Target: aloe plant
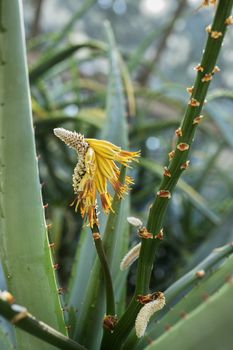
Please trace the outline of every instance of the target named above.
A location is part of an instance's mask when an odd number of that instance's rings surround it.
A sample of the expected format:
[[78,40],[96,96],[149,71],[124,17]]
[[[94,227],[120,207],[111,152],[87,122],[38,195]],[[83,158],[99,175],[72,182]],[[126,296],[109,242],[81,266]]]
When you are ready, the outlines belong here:
[[[232,244],[226,245],[214,251],[206,258],[162,292],[150,288],[152,268],[159,263],[155,257],[164,235],[163,229],[170,200],[176,188],[188,198],[187,202],[197,209],[202,219],[200,226],[203,235],[208,225],[201,227],[202,222],[218,227],[222,218],[220,212],[215,213],[210,202],[205,200],[185,179],[179,179],[189,165],[189,154],[197,128],[202,120],[201,113],[211,80],[220,71],[216,64],[228,24],[233,24],[231,13],[233,0],[219,0],[212,25],[206,28],[208,38],[201,62],[196,67],[197,75],[193,87],[187,89],[190,96],[180,127],[178,119],[147,123],[140,118],[140,104],[136,107],[134,94],[147,102],[160,97],[162,102],[181,112],[185,102],[178,102],[168,96],[163,96],[164,86],[155,92],[146,87],[134,86],[129,74],[142,60],[142,50],[153,42],[155,31],[151,33],[136,53],[128,59],[128,67],[118,50],[110,24],[106,23],[105,28],[107,43],[93,40],[71,46],[60,47],[57,54],[54,46],[65,40],[65,35],[81,15],[94,4],[93,0],[87,1],[68,23],[62,32],[51,41],[37,63],[30,69],[30,82],[33,86],[32,108],[35,113],[36,135],[38,146],[42,151],[41,173],[49,173],[46,196],[51,192],[58,203],[49,213],[55,222],[52,234],[45,222],[35,145],[22,19],[21,1],[2,1],[0,30],[1,44],[0,108],[1,144],[0,224],[1,234],[0,255],[9,292],[0,292],[0,314],[9,321],[14,340],[6,334],[5,327],[0,326],[0,347],[7,350],[16,345],[18,349],[97,349],[147,350],[172,348],[177,349],[193,349],[198,346],[213,350],[223,347],[230,350],[232,339],[231,330],[224,322],[225,316],[229,325],[233,322],[231,314]],[[55,271],[58,267],[57,258],[66,243],[61,235],[63,226],[72,232],[82,225],[81,218],[66,208],[65,215],[61,208],[70,198],[71,168],[76,160],[74,154],[60,144],[52,134],[52,129],[63,125],[69,129],[74,128],[86,136],[80,136],[91,148],[92,136],[112,142],[114,162],[119,147],[128,150],[130,135],[134,149],[148,136],[161,131],[176,127],[176,143],[169,152],[168,164],[163,168],[152,160],[146,159],[146,153],[143,145],[141,160],[134,171],[140,179],[138,201],[143,201],[146,193],[151,193],[151,182],[143,188],[144,175],[160,178],[161,182],[148,212],[148,219],[146,227],[139,218],[129,218],[141,241],[127,255],[129,265],[139,256],[136,271],[136,285],[132,300],[126,302],[127,271],[120,271],[121,262],[129,246],[129,226],[127,220],[131,212],[129,196],[122,199],[118,192],[112,191],[112,209],[107,216],[103,213],[99,202],[100,213],[98,219],[88,213],[90,228],[83,224],[65,296],[61,296],[65,290],[57,284]],[[72,54],[89,47],[91,57],[108,55],[108,86],[80,75]],[[211,117],[224,135],[224,141],[209,158],[199,179],[197,189],[202,189],[209,168],[214,166],[226,142],[232,147],[230,135],[223,120],[215,116],[221,113],[214,98],[224,97],[231,99],[233,95],[227,91],[216,91],[209,95],[212,102],[205,107],[207,115]],[[130,180],[124,161],[119,172],[118,184],[123,189]],[[71,103],[81,108],[77,116],[70,115],[66,110]],[[192,221],[193,208],[189,205],[184,210],[186,223]],[[71,81],[63,82],[59,75],[62,70],[70,74]],[[176,15],[171,23],[166,24],[165,38],[173,28]],[[49,91],[46,84],[54,79],[54,91]],[[85,90],[85,99],[76,93],[76,89]],[[78,193],[78,198],[85,209],[85,199]],[[66,282],[66,271],[61,271],[60,278]],[[182,1],[177,8],[179,14],[186,2]],[[65,94],[72,95],[72,103],[66,100]],[[204,1],[203,6],[215,3],[215,1]],[[209,135],[203,122],[202,132]],[[80,64],[86,59],[77,57]],[[125,156],[131,152],[122,151]],[[131,190],[132,198],[137,198]]]

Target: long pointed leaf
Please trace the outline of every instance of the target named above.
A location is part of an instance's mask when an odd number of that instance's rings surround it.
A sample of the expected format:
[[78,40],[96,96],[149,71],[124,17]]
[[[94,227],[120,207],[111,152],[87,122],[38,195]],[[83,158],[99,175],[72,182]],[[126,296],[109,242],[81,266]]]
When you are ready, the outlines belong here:
[[233,305],[232,290],[232,284],[226,284],[217,292],[205,302],[204,302],[189,315],[182,320],[168,332],[166,333],[150,345],[143,349],[148,350],[157,350],[155,349],[163,350],[168,349],[172,345],[172,350],[190,350],[203,349],[208,350],[231,349],[233,339],[232,326],[233,318],[232,309]]
[[[0,227],[1,237],[0,252],[8,287],[18,302],[24,305],[29,309],[39,318],[65,334],[65,326],[57,289],[49,248],[42,202],[33,131],[25,50],[21,1],[14,1],[2,0],[2,16],[4,30],[1,34],[1,51],[3,63],[1,67],[0,86],[0,98],[1,102],[0,117],[1,135],[0,139],[1,179],[0,201],[1,207]],[[52,348],[29,335],[22,334],[21,331],[17,331],[17,349],[28,349],[39,350]]]

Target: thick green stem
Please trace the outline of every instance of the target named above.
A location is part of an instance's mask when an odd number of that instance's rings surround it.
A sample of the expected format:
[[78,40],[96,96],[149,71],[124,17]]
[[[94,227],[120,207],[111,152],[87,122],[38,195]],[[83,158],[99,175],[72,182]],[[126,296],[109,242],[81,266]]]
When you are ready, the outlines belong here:
[[68,338],[61,333],[44,323],[38,320],[33,316],[23,307],[15,304],[11,305],[6,301],[5,302],[4,297],[1,297],[5,294],[4,293],[0,294],[0,315],[1,315],[16,326],[25,331],[44,341],[57,347],[64,350],[85,350],[85,348],[73,340]]
[[115,302],[113,286],[111,275],[108,263],[100,235],[98,225],[97,227],[96,223],[92,229],[93,237],[96,249],[100,262],[103,271],[105,283],[106,295],[106,314],[114,316],[115,314]]
[[[161,183],[155,200],[150,210],[147,226],[147,230],[155,235],[159,233],[163,226],[164,218],[170,198],[162,196],[160,191],[166,191],[166,193],[171,195],[183,171],[186,167],[189,152],[199,120],[195,118],[199,117],[204,103],[210,81],[214,73],[214,70],[218,55],[220,51],[227,26],[226,19],[230,16],[233,4],[233,0],[220,0],[216,12],[212,27],[209,32],[206,46],[201,63],[197,71],[197,75],[189,103],[184,116],[179,132],[176,148],[173,153],[167,170],[170,177],[165,174]],[[142,244],[138,264],[135,294],[126,311],[118,323],[113,334],[108,335],[103,338],[102,349],[109,349],[110,345],[112,350],[119,349],[132,328],[140,306],[135,299],[138,294],[147,294],[149,290],[150,277],[153,266],[156,249],[158,245],[158,240],[142,239]]]

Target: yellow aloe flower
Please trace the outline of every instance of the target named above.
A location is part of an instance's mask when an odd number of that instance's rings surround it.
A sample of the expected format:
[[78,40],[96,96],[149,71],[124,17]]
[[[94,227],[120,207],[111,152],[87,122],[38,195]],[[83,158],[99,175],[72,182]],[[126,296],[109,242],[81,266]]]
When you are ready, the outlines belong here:
[[108,181],[121,199],[128,190],[129,185],[133,183],[132,177],[126,176],[124,185],[119,180],[120,171],[115,162],[117,162],[127,167],[140,156],[140,152],[130,152],[122,150],[121,148],[107,141],[94,139],[84,138],[84,136],[79,133],[66,130],[62,128],[54,128],[54,134],[67,144],[71,148],[75,149],[78,155],[78,162],[74,170],[73,177],[73,185],[74,191],[77,196],[73,204],[76,203],[75,210],[80,209],[80,212],[83,218],[88,219],[91,229],[96,223],[98,226],[98,222],[96,210],[96,198],[97,192],[99,193],[103,210],[107,214],[112,208],[112,198],[107,189],[107,183]]

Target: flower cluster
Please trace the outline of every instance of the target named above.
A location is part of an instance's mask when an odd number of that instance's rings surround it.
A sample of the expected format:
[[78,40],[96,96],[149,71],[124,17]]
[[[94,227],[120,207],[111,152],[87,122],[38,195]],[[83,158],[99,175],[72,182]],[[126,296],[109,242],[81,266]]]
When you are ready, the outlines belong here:
[[62,128],[56,128],[54,131],[55,135],[63,141],[70,147],[76,150],[78,157],[78,162],[74,170],[73,179],[73,185],[74,191],[77,196],[74,202],[76,211],[79,208],[83,218],[88,219],[91,227],[98,223],[96,209],[96,200],[97,192],[99,193],[103,210],[107,214],[112,208],[112,198],[107,189],[107,183],[108,181],[121,199],[128,190],[129,185],[133,183],[132,177],[126,176],[124,185],[119,181],[120,171],[115,162],[117,162],[127,167],[128,167],[130,162],[136,161],[140,154],[139,152],[130,152],[122,150],[121,148],[105,140],[89,139],[78,133],[69,131]]

